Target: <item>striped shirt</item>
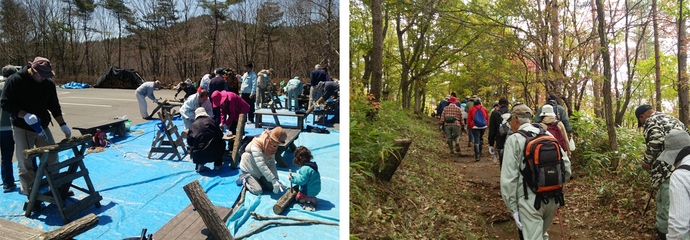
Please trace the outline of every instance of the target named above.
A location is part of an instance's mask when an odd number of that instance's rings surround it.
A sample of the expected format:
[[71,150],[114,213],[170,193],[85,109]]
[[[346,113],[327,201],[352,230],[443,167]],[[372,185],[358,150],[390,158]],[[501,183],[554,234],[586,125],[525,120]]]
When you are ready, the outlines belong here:
[[681,130],[685,130],[685,125],[677,119],[675,117],[658,112],[654,112],[644,123],[644,127],[643,134],[645,138],[647,148],[643,158],[643,162],[651,166],[650,170],[651,182],[652,187],[657,188],[659,184],[670,177],[675,167],[665,162],[656,160],[664,149],[664,141],[667,134],[672,130],[676,129]]
[[[443,112],[440,118],[440,122],[441,124],[450,125],[462,126],[462,121],[457,121],[462,119],[462,110],[454,104],[453,103],[449,103],[443,110]],[[454,123],[446,123],[445,120],[446,117],[453,117],[457,120]]]
[[[690,171],[682,169],[678,169],[672,173],[670,180],[669,189],[670,206],[669,210],[668,229],[667,239],[677,239],[679,240],[690,231]],[[686,156],[682,161],[681,165],[690,165],[690,156]]]

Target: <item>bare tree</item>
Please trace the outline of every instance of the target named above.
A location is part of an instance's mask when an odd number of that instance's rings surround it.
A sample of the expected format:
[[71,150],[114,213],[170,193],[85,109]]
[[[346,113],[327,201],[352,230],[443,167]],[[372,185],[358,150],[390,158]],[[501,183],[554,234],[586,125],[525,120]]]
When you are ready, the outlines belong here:
[[[602,55],[604,70],[604,88],[603,93],[604,97],[605,113],[606,123],[609,140],[609,147],[611,151],[617,152],[618,150],[617,136],[615,130],[614,115],[612,106],[611,91],[611,80],[612,76],[611,71],[610,56],[608,48],[608,40],[605,33],[606,25],[604,13],[603,0],[596,0],[598,20],[598,30],[600,41],[600,50]],[[615,155],[611,161],[610,169],[615,171],[618,166],[619,158]]]

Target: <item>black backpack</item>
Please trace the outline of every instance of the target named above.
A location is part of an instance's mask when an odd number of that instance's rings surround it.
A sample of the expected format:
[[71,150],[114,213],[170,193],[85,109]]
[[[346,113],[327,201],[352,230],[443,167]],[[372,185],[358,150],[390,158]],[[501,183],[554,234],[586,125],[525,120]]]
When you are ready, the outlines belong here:
[[564,206],[564,198],[562,188],[565,181],[565,166],[562,159],[562,152],[557,140],[553,137],[547,134],[543,128],[539,128],[540,133],[536,134],[523,130],[517,132],[526,138],[524,157],[525,168],[519,172],[523,177],[523,187],[526,200],[527,198],[527,187],[536,194],[534,205],[535,209],[539,210],[541,203],[548,204],[550,198],[554,198],[554,200],[562,206]]

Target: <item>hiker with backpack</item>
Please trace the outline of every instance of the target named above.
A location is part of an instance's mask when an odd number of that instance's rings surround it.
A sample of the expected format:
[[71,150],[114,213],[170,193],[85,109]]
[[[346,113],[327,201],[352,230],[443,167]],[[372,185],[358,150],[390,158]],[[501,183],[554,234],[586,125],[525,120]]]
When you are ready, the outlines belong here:
[[651,179],[651,184],[652,188],[658,188],[656,199],[657,200],[656,227],[658,236],[662,239],[666,239],[666,235],[668,231],[669,201],[669,179],[674,169],[673,164],[670,164],[660,159],[660,155],[664,148],[665,141],[670,132],[675,129],[685,131],[686,127],[681,121],[674,117],[669,115],[654,111],[650,105],[641,105],[635,111],[635,115],[638,120],[638,128],[643,126],[643,133],[646,143],[646,150],[641,164],[643,168],[649,170]]
[[555,114],[551,105],[544,105],[542,108],[543,111],[541,113],[542,120],[539,124],[553,136],[557,139],[559,146],[567,152],[568,156],[571,156],[571,151],[569,148],[568,140],[569,141],[568,135],[564,125],[562,122],[556,119],[556,114]]
[[449,100],[450,96],[446,96],[446,98],[440,101],[437,107],[437,116],[441,116],[445,107],[448,105],[447,102]]
[[669,209],[668,230],[667,239],[687,239],[690,228],[690,192],[690,156],[690,136],[686,131],[680,130],[672,130],[666,137],[665,146],[664,151],[660,154],[659,159],[667,163],[674,165],[675,169],[672,174],[669,181]]
[[469,127],[468,121],[469,111],[472,107],[474,104],[474,102],[477,97],[476,95],[473,95],[468,101],[465,106],[464,111],[465,112],[467,116],[464,117],[468,133],[468,147],[473,147],[473,133],[472,135],[471,130]]
[[543,129],[539,129],[531,124],[532,110],[522,103],[513,107],[510,119],[510,124],[514,134],[507,138],[504,147],[504,155],[500,181],[502,198],[512,215],[519,230],[520,235],[526,239],[532,240],[537,239],[548,239],[547,231],[550,226],[560,206],[564,206],[564,199],[562,190],[564,182],[571,176],[570,160],[562,149],[555,143],[556,139]]
[[572,133],[573,131],[569,119],[568,115],[564,108],[557,103],[558,99],[555,94],[550,94],[549,99],[546,104],[538,108],[536,114],[534,121],[536,123],[542,123],[542,118],[541,114],[544,106],[548,105],[552,106],[555,114],[556,119],[562,122],[565,128],[567,133],[572,137]]
[[441,116],[440,115],[439,125],[443,126],[444,132],[447,139],[447,143],[450,148],[450,153],[453,154],[456,152],[460,153],[460,130],[463,126],[462,119],[462,110],[454,104],[458,102],[455,97],[450,97],[448,106],[444,110]]
[[474,143],[475,161],[479,161],[481,156],[482,148],[482,141],[483,135],[487,127],[488,123],[488,113],[486,109],[481,104],[481,99],[477,97],[474,102],[474,105],[469,109],[468,114],[468,128],[473,136],[472,135],[472,139]]
[[506,98],[501,98],[498,102],[499,109],[495,110],[491,114],[489,122],[489,132],[488,136],[489,152],[491,154],[498,154],[499,158],[500,166],[502,166],[503,158],[503,151],[506,138],[511,134],[512,134],[512,130],[510,130],[510,114],[511,112],[508,107],[509,103]]

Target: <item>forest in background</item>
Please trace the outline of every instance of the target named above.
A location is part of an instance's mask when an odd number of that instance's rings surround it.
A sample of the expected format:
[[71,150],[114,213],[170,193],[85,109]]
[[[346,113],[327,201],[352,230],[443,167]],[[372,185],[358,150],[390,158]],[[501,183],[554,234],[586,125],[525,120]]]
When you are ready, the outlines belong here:
[[56,72],[54,80],[58,83],[73,81],[93,84],[109,66],[135,69],[147,80],[159,79],[169,84],[189,78],[196,81],[217,67],[230,67],[242,74],[246,62],[253,62],[256,70],[274,68],[277,78],[307,77],[317,63],[328,66],[333,77],[337,78],[339,71],[339,0],[303,0],[293,1],[263,0],[95,0],[0,0],[0,64],[24,65],[36,56],[43,56],[50,59]]

